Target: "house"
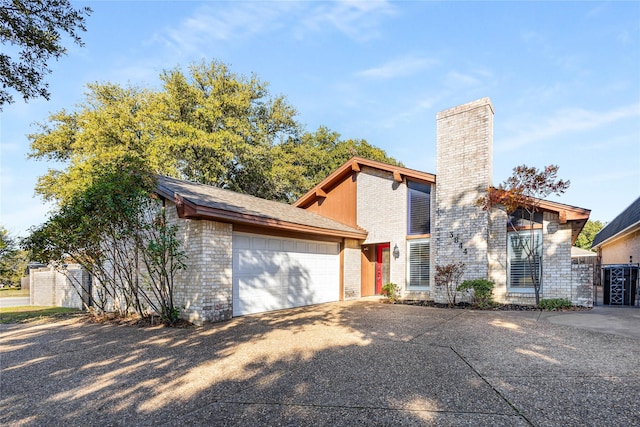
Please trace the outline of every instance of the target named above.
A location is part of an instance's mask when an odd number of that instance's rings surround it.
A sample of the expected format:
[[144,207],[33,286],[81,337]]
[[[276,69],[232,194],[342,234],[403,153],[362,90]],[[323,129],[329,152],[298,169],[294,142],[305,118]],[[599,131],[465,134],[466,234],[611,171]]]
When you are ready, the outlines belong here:
[[602,264],[615,264],[640,263],[640,196],[634,202],[596,234],[592,246],[592,248],[597,250],[599,256]]
[[167,218],[179,225],[179,237],[184,241],[189,267],[179,276],[174,298],[183,316],[194,322],[227,320],[235,316],[333,301],[342,299],[344,282],[342,268],[349,263],[350,249],[366,238],[366,231],[287,204],[263,199],[222,189],[161,176],[158,180],[158,195],[165,199]]
[[545,200],[534,218],[534,233],[509,231],[507,213],[497,208],[487,212],[477,207],[476,201],[492,184],[493,121],[494,111],[489,99],[485,98],[437,113],[436,174],[424,172],[356,157],[349,160],[291,205],[163,176],[158,177],[157,193],[164,205],[168,220],[176,225],[187,256],[187,268],[179,272],[175,280],[174,301],[182,317],[195,323],[226,320],[236,316],[380,294],[382,286],[388,282],[398,285],[402,299],[447,301],[446,291],[435,285],[435,267],[456,263],[465,264],[463,280],[487,278],[495,283],[494,299],[500,303],[535,304],[534,290],[529,279],[529,266],[515,242],[519,239],[533,239],[539,251],[535,265],[541,277],[541,297],[546,298],[568,298],[575,304],[589,306],[593,303],[592,270],[587,271],[584,263],[572,263],[572,245],[589,217],[590,210]]
[[[505,303],[533,304],[534,296],[519,254],[512,242],[515,236],[507,227],[507,214],[498,208],[489,212],[478,209],[475,202],[492,183],[493,107],[489,99],[485,98],[437,113],[436,175],[356,157],[349,160],[298,200],[293,206],[167,177],[159,177],[158,193],[166,204],[168,213],[177,224],[187,252],[189,268],[179,276],[175,299],[183,317],[195,322],[224,320],[240,315],[379,294],[382,286],[389,281],[398,285],[405,299],[425,299],[446,302],[446,294],[434,285],[435,266],[458,262],[465,263],[464,279],[488,278],[496,283],[495,300]],[[542,279],[541,295],[545,298],[568,298],[575,304],[588,305],[592,303],[591,283],[572,269],[571,247],[589,217],[589,210],[545,200],[536,221],[534,234],[540,249],[538,265]]]
[[638,283],[640,272],[640,196],[629,206],[609,223],[595,236],[592,248],[597,250],[599,261],[598,284],[602,284],[602,303],[610,305],[640,306],[640,287]]

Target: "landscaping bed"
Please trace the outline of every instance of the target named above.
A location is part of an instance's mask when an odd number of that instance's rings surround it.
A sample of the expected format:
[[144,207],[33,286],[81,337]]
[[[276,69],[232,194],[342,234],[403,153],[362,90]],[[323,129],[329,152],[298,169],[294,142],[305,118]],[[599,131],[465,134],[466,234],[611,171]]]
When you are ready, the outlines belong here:
[[531,305],[505,304],[498,304],[496,303],[490,307],[481,307],[465,302],[460,302],[452,306],[445,303],[439,303],[427,300],[398,300],[397,303],[400,304],[420,306],[439,308],[464,309],[469,309],[489,311],[587,311],[592,309],[591,307],[575,306],[567,307],[559,309],[547,310]]

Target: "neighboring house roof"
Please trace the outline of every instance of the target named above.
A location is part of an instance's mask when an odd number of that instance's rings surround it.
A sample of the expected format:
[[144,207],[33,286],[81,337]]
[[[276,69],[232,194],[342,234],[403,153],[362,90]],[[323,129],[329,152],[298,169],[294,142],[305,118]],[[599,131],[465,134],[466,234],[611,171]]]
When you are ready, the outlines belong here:
[[435,175],[428,173],[380,162],[359,157],[353,157],[340,167],[295,202],[293,206],[303,207],[307,206],[314,202],[317,198],[326,196],[326,191],[338,182],[353,172],[359,172],[362,167],[369,167],[388,172],[392,174],[395,181],[402,182],[404,177],[413,180],[430,183],[435,183]]
[[571,258],[590,257],[596,257],[597,253],[592,251],[583,249],[572,245],[571,250]]
[[347,226],[331,219],[319,215],[284,203],[268,200],[207,185],[177,179],[158,175],[157,180],[157,193],[161,196],[175,201],[178,208],[178,213],[181,218],[192,219],[205,219],[223,222],[270,228],[286,231],[328,236],[361,239],[365,239],[367,235],[366,231]]
[[640,228],[640,196],[635,201],[601,230],[596,235],[592,247],[596,248],[601,246],[607,242]]

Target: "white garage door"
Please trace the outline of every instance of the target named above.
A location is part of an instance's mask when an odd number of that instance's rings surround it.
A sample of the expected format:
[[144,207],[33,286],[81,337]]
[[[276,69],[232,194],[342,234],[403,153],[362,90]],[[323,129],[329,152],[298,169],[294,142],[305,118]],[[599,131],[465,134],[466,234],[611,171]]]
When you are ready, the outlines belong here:
[[338,243],[310,241],[240,233],[233,233],[233,312],[235,316],[334,301],[339,300],[339,281],[340,267]]

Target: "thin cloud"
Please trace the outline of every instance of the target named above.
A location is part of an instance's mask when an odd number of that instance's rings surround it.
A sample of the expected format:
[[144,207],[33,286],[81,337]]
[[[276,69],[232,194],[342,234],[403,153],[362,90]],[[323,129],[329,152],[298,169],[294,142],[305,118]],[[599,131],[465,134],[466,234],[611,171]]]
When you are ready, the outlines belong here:
[[400,77],[405,77],[413,75],[430,68],[438,62],[435,60],[418,56],[408,56],[392,60],[380,66],[357,72],[356,75],[362,77],[378,79],[390,79]]
[[218,3],[208,4],[195,10],[192,16],[182,21],[177,27],[169,28],[163,34],[155,35],[154,40],[159,41],[179,52],[192,52],[197,51],[213,42],[221,42],[252,37],[258,34],[272,32],[282,27],[283,24],[281,18],[291,13],[295,14],[299,7],[298,3],[288,2],[239,2],[235,3]]
[[448,86],[455,87],[465,86],[466,87],[477,86],[481,84],[481,80],[474,75],[467,73],[463,73],[456,71],[452,71],[447,74],[445,78],[445,82]]
[[301,23],[304,28],[311,31],[319,31],[329,26],[336,29],[348,37],[357,41],[365,41],[377,38],[380,34],[378,28],[381,20],[385,17],[396,14],[396,7],[387,1],[368,1],[348,0],[338,2],[322,3],[310,11],[309,15],[301,19]]
[[298,38],[304,37],[307,33],[325,31],[329,28],[335,29],[350,38],[359,41],[368,40],[379,35],[378,28],[382,18],[394,14],[395,7],[384,1],[346,1],[325,3],[280,1],[282,2],[216,2],[200,7],[189,17],[183,20],[178,26],[168,28],[161,34],[156,34],[152,41],[161,43],[179,53],[196,53],[214,43],[254,38],[262,34],[268,34],[283,30],[289,31]]
[[558,111],[557,113],[543,121],[530,122],[528,126],[518,126],[523,130],[513,137],[506,140],[498,147],[499,151],[511,151],[520,148],[529,144],[558,136],[567,133],[583,132],[611,124],[618,121],[635,117],[640,117],[640,102],[609,111],[601,112],[582,109],[567,109]]

